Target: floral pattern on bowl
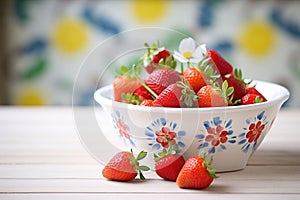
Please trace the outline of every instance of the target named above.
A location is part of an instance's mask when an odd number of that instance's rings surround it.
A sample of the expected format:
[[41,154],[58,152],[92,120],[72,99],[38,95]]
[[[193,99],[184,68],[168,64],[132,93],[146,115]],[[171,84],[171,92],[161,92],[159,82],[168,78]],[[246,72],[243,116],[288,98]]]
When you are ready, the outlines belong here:
[[133,139],[132,139],[130,130],[129,125],[125,122],[124,118],[120,113],[119,111],[116,111],[111,114],[111,115],[114,127],[117,132],[116,132],[118,135],[122,143],[126,145],[127,146],[136,147],[136,145]]
[[146,135],[148,140],[149,140],[149,146],[152,146],[153,149],[158,150],[162,148],[167,148],[169,144],[168,139],[172,145],[177,144],[180,148],[184,148],[185,144],[182,140],[185,135],[186,137],[186,132],[183,130],[178,130],[178,127],[176,122],[170,121],[165,118],[161,118],[154,120],[150,125],[146,127],[145,134]]
[[196,135],[195,138],[199,144],[197,149],[205,151],[209,154],[213,154],[217,152],[225,151],[229,147],[227,146],[236,143],[241,146],[241,150],[245,153],[247,153],[252,150],[255,150],[259,142],[261,137],[265,130],[266,125],[268,124],[267,117],[264,110],[255,117],[246,119],[246,125],[248,126],[243,128],[243,132],[238,135],[234,135],[233,133],[234,128],[232,127],[233,121],[232,119],[228,120],[222,119],[219,116],[215,117],[210,121],[204,121],[203,125],[205,128],[205,130],[201,130],[201,133]]
[[241,150],[246,153],[251,150],[255,150],[259,141],[260,141],[262,134],[264,134],[265,128],[268,123],[266,113],[265,115],[265,111],[262,112],[253,118],[249,118],[245,121],[248,126],[244,128],[244,132],[239,135],[238,136],[239,140],[238,144],[243,146],[242,147]]
[[227,121],[222,119],[218,116],[213,118],[213,120],[209,121],[204,121],[203,126],[204,124],[205,130],[200,131],[202,132],[201,133],[196,135],[195,138],[200,143],[198,147],[199,150],[204,150],[208,152],[208,154],[213,154],[217,151],[223,151],[227,149],[226,145],[231,144],[236,142],[236,138],[233,134],[232,124],[233,120],[231,119]]

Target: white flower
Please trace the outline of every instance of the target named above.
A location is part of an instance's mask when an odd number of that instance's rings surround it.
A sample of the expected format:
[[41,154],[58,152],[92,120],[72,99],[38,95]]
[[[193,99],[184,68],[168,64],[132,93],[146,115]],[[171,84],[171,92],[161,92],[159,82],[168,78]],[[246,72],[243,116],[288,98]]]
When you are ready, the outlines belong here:
[[188,62],[193,63],[199,63],[203,58],[206,53],[206,46],[205,44],[199,45],[201,46],[196,47],[196,42],[191,38],[184,38],[180,43],[178,51],[174,51],[174,58],[178,60],[179,62],[186,63]]

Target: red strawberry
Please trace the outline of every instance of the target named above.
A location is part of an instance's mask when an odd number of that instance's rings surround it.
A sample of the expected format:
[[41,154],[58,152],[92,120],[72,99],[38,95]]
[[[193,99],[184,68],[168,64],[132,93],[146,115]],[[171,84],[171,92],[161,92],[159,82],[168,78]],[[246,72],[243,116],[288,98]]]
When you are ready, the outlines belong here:
[[[218,107],[227,106],[228,104],[226,98],[226,94],[225,94],[221,92],[221,89],[218,89],[214,87],[211,85],[206,85],[199,90],[197,94],[199,98],[198,103],[200,108],[201,107]],[[228,94],[228,93],[226,90],[225,93],[227,92],[227,96]],[[227,88],[225,89],[227,90]]]
[[155,166],[155,170],[157,174],[158,175],[162,178],[172,181],[176,181],[178,175],[185,162],[184,158],[181,155],[177,154],[169,154],[164,157],[159,159],[156,163]]
[[217,176],[215,174],[215,170],[211,169],[210,166],[212,162],[212,158],[208,164],[205,160],[205,156],[195,156],[191,157],[186,161],[179,174],[176,181],[177,185],[181,188],[193,188],[200,189],[207,188]]
[[216,67],[219,72],[219,74],[223,76],[224,75],[232,73],[233,69],[232,65],[225,60],[220,54],[213,50],[207,50],[207,54],[211,59],[214,65],[212,66],[216,66]]
[[228,84],[229,87],[233,87],[234,89],[233,95],[232,97],[232,101],[235,102],[237,100],[241,99],[246,93],[246,89],[245,85],[242,80],[239,79],[232,75],[228,77],[223,79],[223,81],[227,80]]
[[241,100],[243,105],[253,104],[262,102],[264,101],[262,97],[260,95],[256,94],[247,94],[243,96]]
[[193,91],[187,83],[182,81],[179,81],[175,83],[168,86],[153,102],[154,106],[173,107],[197,107],[197,100],[198,98],[194,91]]
[[163,50],[161,51],[157,54],[153,56],[152,62],[150,62],[150,64],[146,66],[145,67],[145,68],[148,73],[152,73],[157,67],[161,59],[164,61],[170,56],[170,52],[166,50]]
[[264,103],[264,101],[268,101],[267,100],[255,87],[247,87],[246,89],[246,93],[249,94],[255,94],[259,96],[260,96]]
[[145,46],[147,47],[147,53],[143,56],[142,61],[144,65],[145,70],[149,73],[152,73],[158,66],[161,61],[166,61],[167,58],[170,57],[170,53],[169,51],[162,48],[161,47],[160,49],[158,44],[154,44],[150,47],[146,42]]
[[143,106],[147,106],[151,107],[154,106],[153,100],[151,99],[145,99],[145,101],[144,99],[140,105]]
[[153,62],[154,64],[158,64],[161,59],[162,59],[164,60],[170,56],[170,52],[167,50],[163,50],[161,51],[157,54],[153,56]]
[[133,92],[134,94],[139,96],[141,100],[142,98],[142,100],[149,99],[153,99],[152,95],[151,94],[144,86],[140,85],[140,87],[139,87]]
[[141,151],[137,157],[138,158],[135,158],[132,152],[123,151],[116,154],[107,164],[104,168],[102,172],[102,175],[106,178],[111,180],[120,181],[129,181],[135,178],[139,171],[140,177],[143,181],[145,178],[142,174],[141,170],[142,171],[147,171],[150,169],[146,166],[139,166],[139,165],[138,161],[146,157],[147,153],[148,152]]
[[131,93],[133,93],[140,85],[136,78],[133,78],[125,75],[121,75],[114,79],[113,84],[114,100],[117,101],[122,102],[122,94]]
[[163,151],[158,154],[159,155],[154,154],[155,166],[155,170],[158,176],[167,180],[174,181],[176,181],[178,175],[185,162],[184,157],[179,154],[180,150],[178,145],[176,144],[172,144],[169,138],[168,141],[168,147],[163,149]]
[[165,89],[170,85],[177,82],[181,80],[181,78],[178,72],[172,69],[168,69],[164,68],[162,69],[158,69],[152,72],[149,77],[147,81],[146,79],[146,85],[151,89],[158,95]]
[[192,67],[193,68],[188,68],[183,72],[183,76],[184,78],[189,84],[193,89],[196,92],[198,92],[200,88],[206,85],[207,85],[207,81],[205,76],[199,69]]

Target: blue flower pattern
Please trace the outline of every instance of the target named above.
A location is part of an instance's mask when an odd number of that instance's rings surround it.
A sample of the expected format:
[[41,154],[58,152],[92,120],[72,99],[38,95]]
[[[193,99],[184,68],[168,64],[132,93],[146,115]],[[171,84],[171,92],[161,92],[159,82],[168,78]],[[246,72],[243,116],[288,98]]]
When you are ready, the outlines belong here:
[[196,135],[195,138],[199,144],[197,148],[200,150],[206,150],[209,154],[213,154],[217,152],[223,151],[227,149],[226,145],[227,143],[231,143],[232,144],[236,142],[236,136],[233,135],[232,124],[232,119],[228,120],[229,121],[223,120],[218,116],[214,118],[210,121],[206,121],[202,124],[205,128],[205,130],[202,130],[201,133]]
[[150,125],[146,127],[145,134],[147,136],[147,140],[149,140],[149,141],[148,145],[152,147],[154,150],[158,150],[161,148],[165,147],[163,142],[162,141],[162,140],[166,141],[167,137],[174,144],[176,143],[180,148],[184,148],[186,146],[182,140],[186,135],[186,131],[182,130],[178,130],[178,127],[176,122],[170,121],[164,118],[161,118],[154,120]]
[[119,111],[116,111],[111,114],[111,115],[113,122],[113,124],[114,128],[118,131],[115,133],[117,133],[122,143],[123,142],[126,146],[135,147],[136,147],[136,145],[134,141],[131,136],[131,132],[129,126],[125,123],[124,118],[120,113]]
[[265,114],[265,111],[263,111],[253,118],[250,118],[246,119],[246,121],[247,127],[243,128],[243,132],[242,133],[238,135],[239,140],[238,145],[242,145],[241,150],[246,153],[250,151],[251,150],[255,150],[259,141],[260,138],[264,138],[261,135],[265,133],[264,129],[267,124],[268,124],[267,117]]

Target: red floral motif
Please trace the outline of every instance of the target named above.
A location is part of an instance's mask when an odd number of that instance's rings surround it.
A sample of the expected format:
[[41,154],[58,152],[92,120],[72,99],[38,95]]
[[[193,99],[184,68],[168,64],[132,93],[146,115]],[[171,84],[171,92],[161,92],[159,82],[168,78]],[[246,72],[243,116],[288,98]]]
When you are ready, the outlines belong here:
[[168,141],[169,139],[170,141],[170,142],[173,146],[176,142],[176,140],[175,139],[177,135],[175,132],[169,131],[171,130],[167,127],[161,127],[163,128],[159,131],[156,131],[155,133],[157,137],[156,136],[156,141],[162,145],[162,147],[167,148],[169,144]]
[[265,125],[260,121],[259,121],[255,124],[256,123],[251,123],[249,126],[249,130],[246,135],[246,139],[247,138],[249,143],[256,142],[259,138],[262,132],[265,127]]
[[206,136],[205,141],[210,142],[213,146],[217,146],[221,143],[226,143],[228,139],[227,136],[228,132],[221,126],[219,125],[215,128],[208,128],[207,131],[209,135]]
[[119,130],[119,134],[123,137],[127,138],[125,139],[130,139],[129,131],[129,127],[120,119],[118,119],[116,123],[116,127],[117,126]]

